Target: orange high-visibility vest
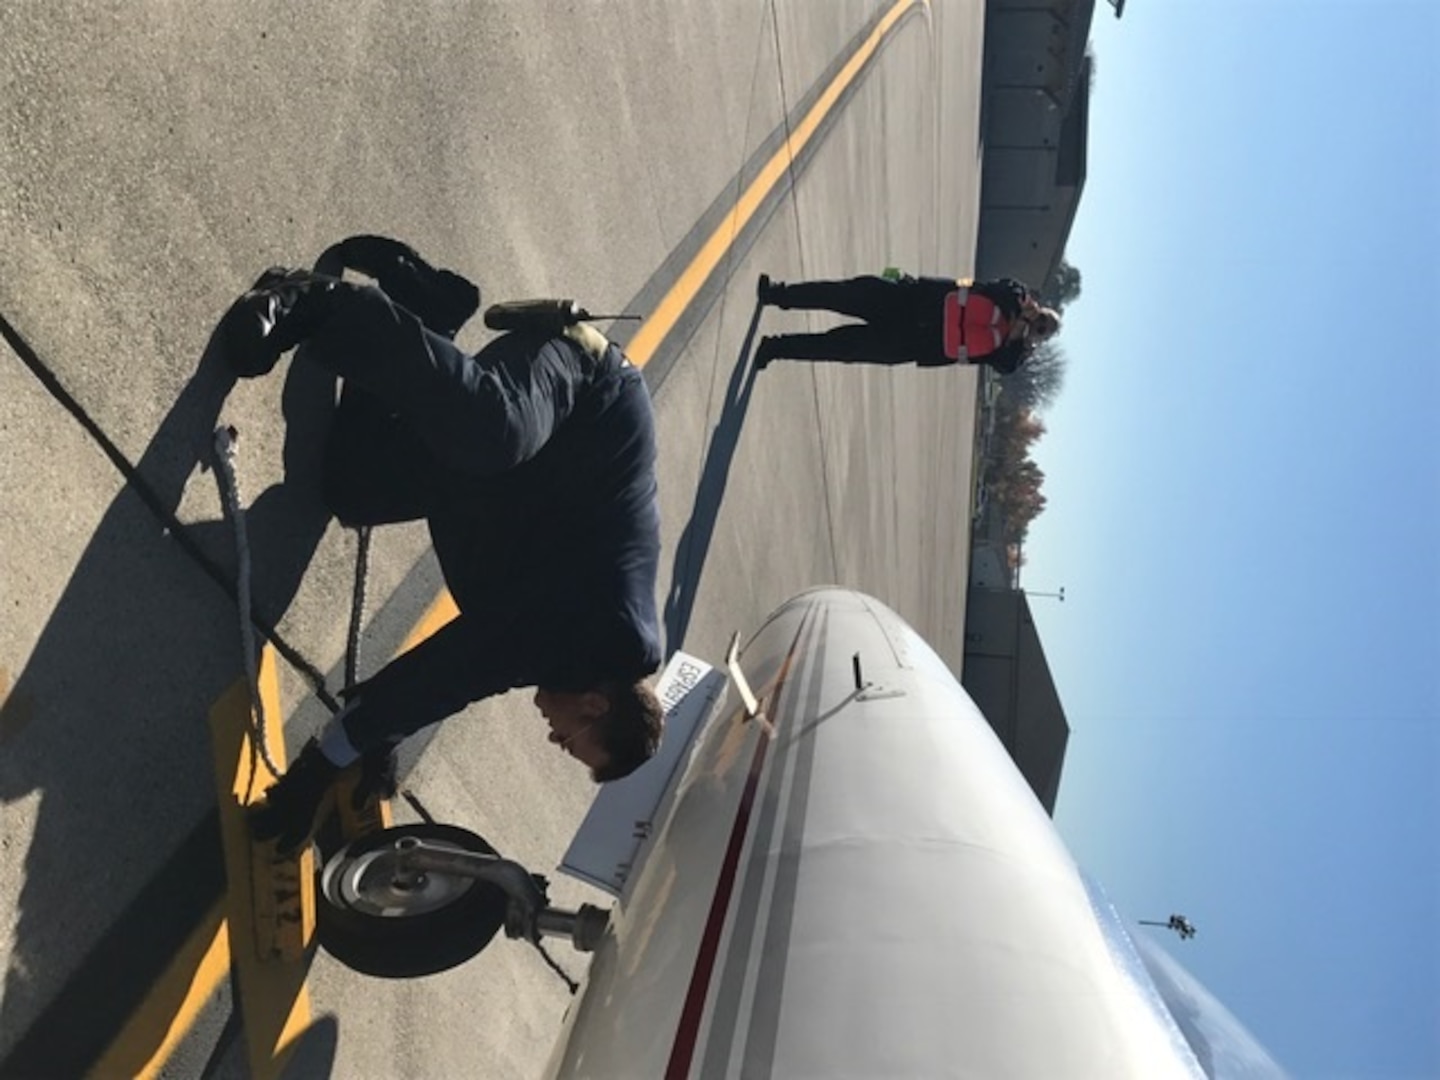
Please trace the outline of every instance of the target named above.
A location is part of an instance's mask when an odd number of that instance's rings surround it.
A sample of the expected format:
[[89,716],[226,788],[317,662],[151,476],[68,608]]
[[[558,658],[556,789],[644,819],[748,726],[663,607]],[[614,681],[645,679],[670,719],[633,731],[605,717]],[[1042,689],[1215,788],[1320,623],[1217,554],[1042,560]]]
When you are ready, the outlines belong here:
[[945,357],[960,362],[965,362],[983,357],[1001,346],[1009,332],[1009,321],[994,302],[979,294],[971,294],[968,288],[961,287],[947,295],[944,302],[943,327],[943,349]]

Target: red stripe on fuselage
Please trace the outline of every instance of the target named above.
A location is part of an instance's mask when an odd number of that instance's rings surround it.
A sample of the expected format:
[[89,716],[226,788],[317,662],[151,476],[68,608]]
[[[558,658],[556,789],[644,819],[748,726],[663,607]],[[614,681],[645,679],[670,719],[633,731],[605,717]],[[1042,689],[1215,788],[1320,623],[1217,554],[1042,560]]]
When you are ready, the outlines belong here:
[[[739,863],[758,786],[774,728],[767,729],[762,726],[735,818],[709,912],[665,1075],[666,1080],[682,1080],[687,1074],[694,1055],[709,987],[718,955],[718,948],[738,872]],[[783,664],[770,699],[777,702],[789,673],[797,645],[805,627],[803,620]]]

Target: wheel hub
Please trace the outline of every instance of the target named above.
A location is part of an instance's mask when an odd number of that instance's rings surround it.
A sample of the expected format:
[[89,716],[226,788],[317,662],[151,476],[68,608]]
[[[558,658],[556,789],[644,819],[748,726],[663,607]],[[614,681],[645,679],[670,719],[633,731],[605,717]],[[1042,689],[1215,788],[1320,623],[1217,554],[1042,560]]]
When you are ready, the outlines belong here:
[[[430,870],[421,872],[406,869],[402,855],[392,847],[352,855],[343,854],[325,868],[321,884],[326,897],[337,906],[378,917],[411,917],[434,911],[455,901],[475,885],[474,878]],[[430,840],[432,846],[463,853],[463,847],[443,841]]]

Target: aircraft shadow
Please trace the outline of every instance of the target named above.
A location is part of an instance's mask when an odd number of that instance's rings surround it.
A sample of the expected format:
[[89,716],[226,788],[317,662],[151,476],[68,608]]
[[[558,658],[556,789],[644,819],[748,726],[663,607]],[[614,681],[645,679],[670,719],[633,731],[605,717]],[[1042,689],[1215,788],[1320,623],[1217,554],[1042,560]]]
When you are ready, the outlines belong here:
[[700,581],[727,485],[731,465],[738,446],[758,370],[750,362],[752,346],[763,310],[757,304],[732,372],[718,422],[710,440],[691,512],[677,545],[671,572],[671,582],[663,612],[667,653],[683,647]]

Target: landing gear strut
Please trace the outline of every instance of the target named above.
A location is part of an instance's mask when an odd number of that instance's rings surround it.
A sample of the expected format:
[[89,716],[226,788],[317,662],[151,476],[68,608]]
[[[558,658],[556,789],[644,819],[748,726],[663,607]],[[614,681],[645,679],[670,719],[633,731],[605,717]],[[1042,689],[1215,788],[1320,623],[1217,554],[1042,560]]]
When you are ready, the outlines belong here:
[[549,907],[546,879],[499,855],[479,836],[454,826],[427,823],[401,826],[369,834],[346,845],[325,862],[317,892],[317,937],[322,948],[346,965],[367,975],[404,979],[441,972],[469,960],[488,944],[503,926],[507,937],[539,943],[541,936],[565,936],[578,951],[594,951],[608,927],[608,912],[587,903],[574,912]]

